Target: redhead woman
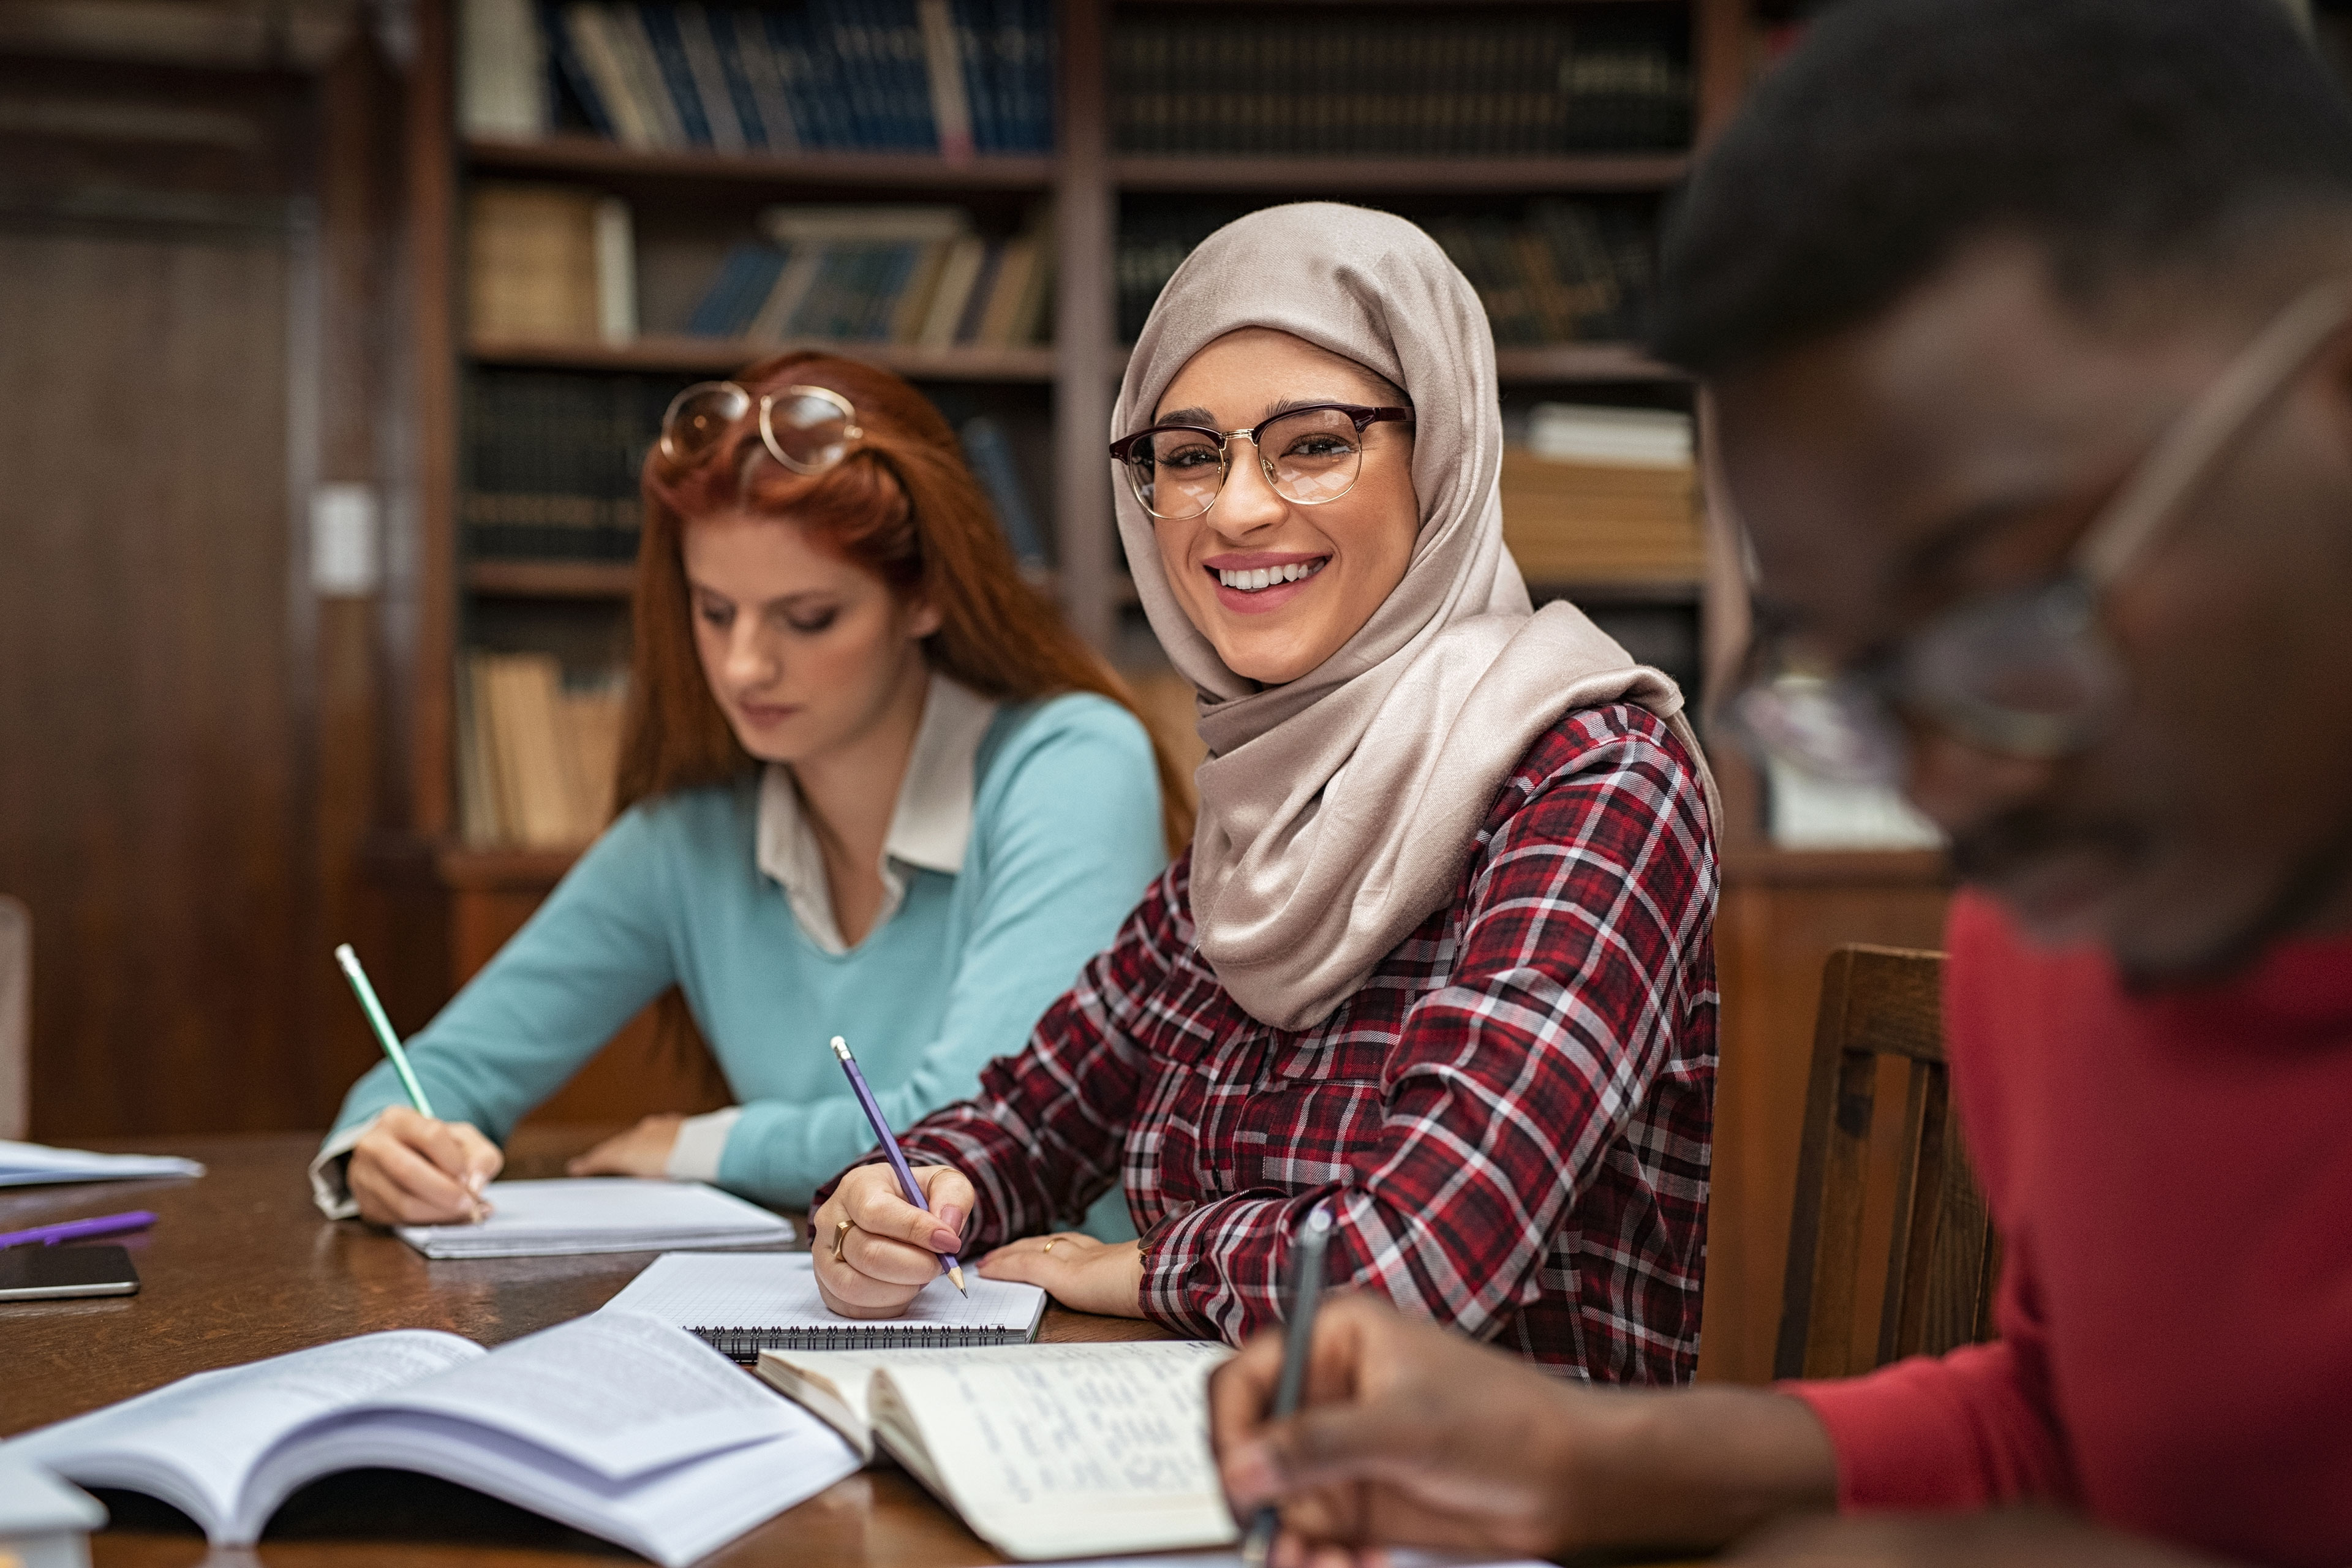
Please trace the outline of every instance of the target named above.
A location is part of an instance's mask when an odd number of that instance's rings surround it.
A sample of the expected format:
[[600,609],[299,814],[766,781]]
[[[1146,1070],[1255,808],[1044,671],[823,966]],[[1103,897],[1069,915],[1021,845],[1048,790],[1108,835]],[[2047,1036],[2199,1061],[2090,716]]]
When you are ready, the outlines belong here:
[[816,1184],[874,1144],[826,1042],[848,1037],[885,1110],[900,1127],[975,1091],[982,1064],[1022,1040],[1158,871],[1183,824],[1162,820],[1169,768],[1101,666],[1022,578],[946,424],[914,389],[890,374],[843,359],[796,353],[679,395],[646,463],[631,696],[617,794],[625,808],[521,931],[407,1047],[440,1121],[413,1112],[382,1064],[354,1085],[311,1173],[321,1207],[385,1224],[476,1218],[506,1130],[584,1064],[625,1019],[676,984],[739,1102],[704,1117],[652,1116],[574,1163],[575,1173],[704,1179],[778,1206],[804,1206]]
[[[1334,1219],[1328,1275],[1575,1376],[1622,1383],[1687,1382],[1696,1362],[1717,1014],[1710,929],[1717,889],[1710,784],[1675,691],[1564,604],[1536,613],[1503,543],[1498,483],[1502,439],[1490,331],[1474,292],[1429,237],[1398,217],[1322,203],[1260,211],[1213,235],[1167,284],[1130,360],[1115,417],[1120,527],[1144,606],[1175,665],[1194,682],[1207,746],[1195,837],[1015,1056],[989,1066],[977,1097],[933,1114],[903,1140],[932,1213],[902,1201],[884,1167],[859,1166],[827,1192],[813,1223],[820,1285],[841,1312],[898,1313],[953,1247],[992,1277],[1035,1281],[1069,1305],[1236,1341],[1274,1320],[1293,1235],[1318,1205]],[[1116,1184],[1142,1237],[1111,1244],[1066,1228]]]

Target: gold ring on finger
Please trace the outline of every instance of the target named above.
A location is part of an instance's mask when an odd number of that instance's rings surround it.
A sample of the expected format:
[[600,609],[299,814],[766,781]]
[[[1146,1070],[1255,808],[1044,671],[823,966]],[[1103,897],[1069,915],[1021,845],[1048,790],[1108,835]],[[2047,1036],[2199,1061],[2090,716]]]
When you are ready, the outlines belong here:
[[845,1218],[836,1222],[831,1251],[834,1258],[838,1261],[843,1258],[843,1249],[846,1236],[853,1227],[853,1221]]
[[1047,1239],[1043,1249],[1044,1253],[1049,1255],[1055,1245],[1062,1238],[1055,1237]]

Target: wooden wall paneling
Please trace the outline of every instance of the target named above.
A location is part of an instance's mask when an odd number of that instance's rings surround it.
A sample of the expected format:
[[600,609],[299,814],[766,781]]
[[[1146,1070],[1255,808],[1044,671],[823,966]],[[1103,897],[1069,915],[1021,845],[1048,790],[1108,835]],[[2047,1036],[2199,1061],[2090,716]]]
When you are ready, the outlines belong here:
[[1098,650],[1111,650],[1118,619],[1111,584],[1117,567],[1112,524],[1111,471],[1107,447],[1113,395],[1114,300],[1112,280],[1114,201],[1109,174],[1105,0],[1062,0],[1058,9],[1060,87],[1059,155],[1055,183],[1055,346],[1059,363],[1054,411],[1056,550],[1061,604],[1076,630]]
[[311,865],[288,513],[289,304],[296,283],[286,216],[302,119],[299,79],[262,73],[201,78],[18,60],[0,70],[18,94],[153,133],[86,139],[18,132],[0,153],[7,217],[0,225],[0,296],[12,305],[0,342],[0,886],[26,899],[37,930],[31,1130],[36,1136],[289,1126],[305,1119],[308,1040],[288,997],[300,991]]
[[[319,80],[318,225],[320,360],[316,473],[318,482],[365,484],[376,497],[380,552],[390,502],[380,419],[390,400],[393,356],[387,305],[394,289],[400,230],[400,85],[366,29],[354,29],[346,47],[328,63]],[[317,787],[316,842],[320,880],[311,988],[319,1073],[313,1121],[325,1123],[346,1087],[379,1057],[371,1031],[327,952],[334,942],[350,941],[384,982],[398,926],[365,862],[368,845],[389,805],[384,784],[394,750],[386,742],[379,593],[315,596],[316,645],[313,738]]]
[[408,763],[405,826],[426,840],[443,838],[454,829],[454,669],[458,626],[456,586],[458,387],[457,300],[457,153],[454,138],[454,49],[449,0],[415,0],[415,56],[410,68],[406,108],[407,309],[410,327],[409,403],[414,411],[413,556],[388,608],[403,624],[390,628],[407,708],[400,729]]
[[[1708,1380],[1762,1384],[1770,1377],[1822,968],[1832,949],[1848,941],[1929,949],[1939,948],[1948,889],[1941,858],[1933,854],[1845,852],[1801,853],[1736,849],[1727,854],[1716,934],[1722,1008],[1700,1377]],[[1891,1221],[1891,1210],[1865,1219],[1865,1246],[1876,1245]],[[1858,1327],[1865,1343],[1874,1340],[1878,1303],[1874,1298],[1856,1308],[1870,1320]],[[1873,1191],[1892,1189],[1892,1171],[1873,1173]]]

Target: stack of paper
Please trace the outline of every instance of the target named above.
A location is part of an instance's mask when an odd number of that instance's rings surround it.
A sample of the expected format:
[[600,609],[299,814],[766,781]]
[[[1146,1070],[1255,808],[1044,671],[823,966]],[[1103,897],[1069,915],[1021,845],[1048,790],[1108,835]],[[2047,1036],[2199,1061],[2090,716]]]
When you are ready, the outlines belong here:
[[492,1215],[482,1224],[399,1227],[397,1235],[431,1258],[453,1258],[565,1255],[782,1245],[793,1240],[792,1224],[772,1213],[702,1184],[656,1180],[590,1178],[493,1183],[483,1192]]
[[100,1153],[0,1140],[0,1186],[203,1175],[205,1167],[194,1161],[178,1157]]

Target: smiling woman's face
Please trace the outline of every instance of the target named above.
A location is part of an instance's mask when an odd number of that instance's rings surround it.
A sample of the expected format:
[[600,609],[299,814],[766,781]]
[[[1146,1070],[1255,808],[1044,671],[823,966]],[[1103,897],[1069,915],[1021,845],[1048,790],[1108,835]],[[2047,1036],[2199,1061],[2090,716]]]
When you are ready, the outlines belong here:
[[[1360,475],[1353,488],[1335,501],[1308,505],[1287,500],[1270,486],[1255,448],[1245,440],[1229,444],[1227,479],[1213,506],[1198,518],[1152,521],[1163,570],[1184,613],[1234,672],[1268,686],[1295,680],[1322,664],[1360,629],[1405,575],[1419,527],[1419,509],[1411,477],[1411,426],[1383,422],[1365,428]],[[1393,405],[1395,395],[1361,366],[1278,331],[1251,327],[1220,337],[1195,354],[1171,383],[1154,413],[1155,422],[1203,426],[1224,431],[1255,426],[1285,408],[1314,404]]]

